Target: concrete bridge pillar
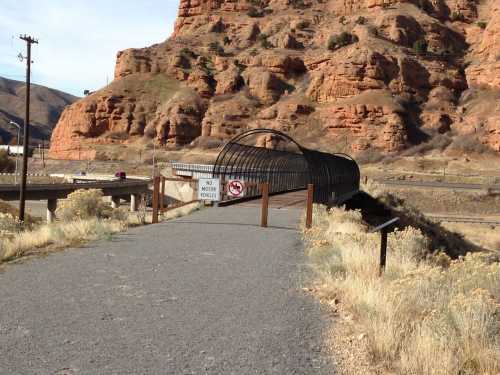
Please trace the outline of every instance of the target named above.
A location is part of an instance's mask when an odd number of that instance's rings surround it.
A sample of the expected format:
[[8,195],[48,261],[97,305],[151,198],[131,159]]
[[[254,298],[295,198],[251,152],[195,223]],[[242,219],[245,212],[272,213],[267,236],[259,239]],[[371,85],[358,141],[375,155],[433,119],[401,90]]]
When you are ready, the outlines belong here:
[[47,223],[49,224],[54,222],[56,218],[56,216],[55,212],[57,208],[57,199],[48,199],[47,202]]
[[111,200],[111,204],[113,209],[116,209],[120,207],[120,197],[116,196],[112,196]]
[[130,201],[130,211],[133,212],[137,212],[138,208],[138,203],[140,196],[137,194],[131,194]]

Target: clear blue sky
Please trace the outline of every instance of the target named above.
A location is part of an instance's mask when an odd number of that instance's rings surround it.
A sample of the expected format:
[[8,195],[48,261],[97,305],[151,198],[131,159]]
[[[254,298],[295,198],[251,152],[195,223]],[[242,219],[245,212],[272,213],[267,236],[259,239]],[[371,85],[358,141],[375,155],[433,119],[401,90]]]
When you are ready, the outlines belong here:
[[11,79],[24,80],[25,64],[20,62],[16,56],[21,52],[26,53],[25,43],[19,40],[19,34],[30,34],[40,41],[33,49],[33,82],[81,96],[84,89],[96,90],[105,85],[108,76],[111,82],[113,78],[116,53],[120,50],[135,47],[143,47],[163,41],[172,33],[179,0],[0,0],[0,75]]

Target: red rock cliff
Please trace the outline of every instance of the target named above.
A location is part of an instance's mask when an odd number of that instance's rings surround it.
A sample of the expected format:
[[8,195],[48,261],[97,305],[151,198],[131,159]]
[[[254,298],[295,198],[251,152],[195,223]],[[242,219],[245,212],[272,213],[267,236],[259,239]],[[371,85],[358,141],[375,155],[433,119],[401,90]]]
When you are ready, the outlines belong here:
[[[255,127],[268,127],[290,132],[304,142],[334,150],[347,146],[347,150],[359,151],[371,148],[392,152],[426,140],[438,133],[446,133],[451,137],[472,135],[480,142],[500,152],[498,93],[500,89],[500,13],[498,1],[492,0],[480,5],[473,0],[414,1],[410,0],[182,0],[174,34],[164,43],[141,49],[132,49],[118,52],[114,83],[68,108],[53,133],[51,155],[58,158],[75,157],[77,150],[85,149],[88,157],[96,156],[92,145],[97,143],[132,142],[143,137],[151,138],[164,147],[179,146],[209,138],[226,139],[243,130]],[[307,134],[321,134],[321,138],[312,140]]]

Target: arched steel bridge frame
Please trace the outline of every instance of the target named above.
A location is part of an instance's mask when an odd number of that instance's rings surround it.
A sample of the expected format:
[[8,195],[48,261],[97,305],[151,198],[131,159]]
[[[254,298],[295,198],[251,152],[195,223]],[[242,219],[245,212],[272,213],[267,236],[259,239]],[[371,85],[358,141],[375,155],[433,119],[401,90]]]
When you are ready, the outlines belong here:
[[[233,179],[239,179],[249,183],[246,192],[247,197],[261,195],[257,184],[268,181],[270,194],[303,189],[309,184],[314,184],[314,202],[331,205],[340,204],[350,198],[359,191],[360,171],[356,162],[349,156],[345,154],[331,154],[308,149],[302,146],[291,137],[284,133],[273,129],[252,129],[236,136],[225,145],[219,154],[213,168],[213,177],[220,178],[223,182]],[[270,134],[297,146],[298,152],[285,151],[253,146],[242,143],[249,138],[264,134]]]

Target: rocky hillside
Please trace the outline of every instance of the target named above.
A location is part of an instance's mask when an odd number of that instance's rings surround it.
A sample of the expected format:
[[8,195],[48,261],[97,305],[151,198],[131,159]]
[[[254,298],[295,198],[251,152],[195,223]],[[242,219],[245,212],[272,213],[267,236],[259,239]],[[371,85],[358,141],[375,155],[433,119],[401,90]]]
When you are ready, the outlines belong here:
[[72,157],[75,149],[86,145],[89,159],[96,155],[91,146],[96,143],[133,142],[147,137],[168,148],[191,144],[201,146],[229,138],[245,129],[257,127],[276,128],[290,133],[308,146],[359,152],[371,149],[393,152],[445,135],[450,142],[475,140],[500,152],[500,2],[496,0],[182,0],[174,33],[166,42],[143,49],[130,49],[118,53],[114,83],[66,109],[53,134],[51,154],[55,157]]
[[[66,106],[75,102],[78,98],[69,94],[42,86],[36,85],[32,85],[31,90],[31,103],[30,112],[32,129],[30,134],[33,141],[49,140],[52,130],[58,121],[61,114]],[[17,127],[8,124],[11,120],[23,126],[24,122],[25,108],[25,83],[0,77],[0,143],[6,143],[15,142],[17,137]]]

